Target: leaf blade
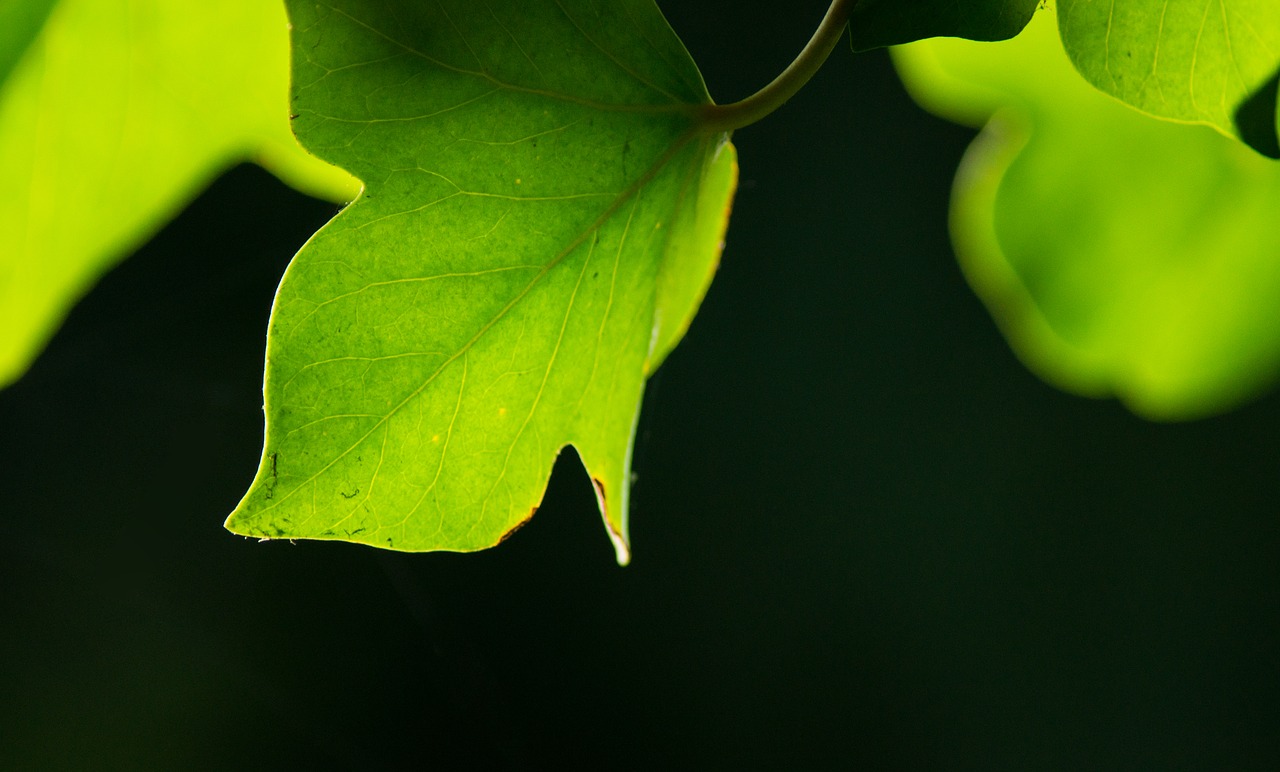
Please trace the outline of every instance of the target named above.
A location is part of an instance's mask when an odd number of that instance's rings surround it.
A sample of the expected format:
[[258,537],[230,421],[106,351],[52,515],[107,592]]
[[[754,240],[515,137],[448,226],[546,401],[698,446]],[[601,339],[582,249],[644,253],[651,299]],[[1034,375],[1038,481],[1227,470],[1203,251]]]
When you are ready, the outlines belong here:
[[62,0],[0,93],[0,187],[0,304],[0,387],[8,384],[26,370],[72,305],[104,272],[154,232],[217,173],[239,160],[255,160],[296,186],[317,195],[339,198],[355,195],[353,180],[303,152],[291,136],[286,113],[287,42],[283,9],[275,4],[241,0],[179,5],[158,0]]
[[0,6],[0,86],[1,88],[14,67],[38,34],[58,0],[30,0],[23,2],[12,2]]
[[952,235],[962,268],[1020,358],[1041,377],[1065,389],[1090,396],[1117,396],[1138,414],[1161,420],[1189,419],[1225,410],[1271,386],[1280,370],[1280,328],[1273,310],[1280,302],[1280,276],[1274,257],[1280,248],[1274,213],[1280,206],[1280,167],[1212,129],[1151,119],[1080,82],[1061,47],[1051,16],[1038,17],[1017,40],[991,45],[935,40],[895,50],[899,71],[918,102],[947,118],[986,127],[965,156],[952,198]]
[[[1207,124],[1224,133],[1246,141],[1263,154],[1280,158],[1274,116],[1277,89],[1280,85],[1280,15],[1269,0],[1221,0],[1215,3],[1187,0],[1142,0],[1122,4],[1097,0],[1060,0],[1059,27],[1066,51],[1081,74],[1097,88],[1149,114],[1168,119]],[[1260,111],[1249,109],[1254,102],[1264,105]]]
[[[529,518],[540,502],[551,462],[565,445],[574,444],[590,474],[620,562],[626,562],[630,447],[645,375],[658,338],[669,349],[680,334],[660,333],[653,308],[672,230],[693,228],[702,247],[678,262],[710,280],[732,186],[723,183],[733,157],[721,138],[696,131],[692,108],[709,101],[690,59],[671,60],[676,41],[650,1],[601,4],[567,0],[486,7],[449,2],[430,6],[347,3],[290,5],[295,34],[295,128],[311,150],[361,176],[366,193],[314,237],[290,265],[272,313],[265,394],[268,426],[260,472],[227,527],[245,535],[349,540],[396,549],[474,550],[492,546]],[[673,316],[686,323],[702,294],[665,298]],[[711,203],[682,214],[692,199]],[[713,250],[704,235],[718,231]]]

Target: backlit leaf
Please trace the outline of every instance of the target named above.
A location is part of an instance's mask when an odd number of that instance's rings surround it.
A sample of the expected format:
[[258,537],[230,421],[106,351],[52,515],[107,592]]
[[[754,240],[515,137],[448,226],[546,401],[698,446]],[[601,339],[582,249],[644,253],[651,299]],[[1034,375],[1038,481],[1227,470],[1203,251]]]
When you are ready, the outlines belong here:
[[1060,32],[1068,55],[1084,77],[1100,89],[1152,115],[1176,120],[1206,123],[1230,135],[1242,138],[1256,149],[1273,157],[1280,156],[1276,123],[1277,91],[1280,86],[1280,5],[1274,0],[1137,0],[1058,0]]
[[299,0],[288,5],[294,32],[294,126],[305,147],[363,180],[363,196],[314,236],[290,265],[277,297],[269,330],[265,396],[268,434],[255,483],[226,524],[235,532],[259,537],[341,539],[401,550],[474,550],[494,545],[531,516],[541,500],[553,460],[570,443],[584,461],[621,563],[629,558],[627,530],[631,447],[644,381],[682,336],[715,270],[736,175],[735,154],[726,136],[698,129],[697,108],[710,102],[699,73],[651,0],[526,0],[519,2],[343,0],[325,3]]
[[0,3],[0,87],[4,83],[14,66],[21,58],[32,41],[40,31],[57,0],[11,0],[6,3]]
[[[216,0],[194,3],[159,0],[61,0],[36,39],[27,47],[0,91],[0,325],[0,387],[18,377],[43,346],[69,308],[106,269],[146,239],[221,170],[241,160],[257,160],[303,191],[343,201],[357,192],[351,178],[303,153],[289,132],[287,116],[288,37],[282,5],[262,0]],[[9,3],[0,23],[10,19],[15,4]],[[13,28],[0,33],[7,44]]]
[[1051,14],[1042,12],[1016,40],[989,45],[953,40],[926,41],[894,50],[901,75],[918,101],[938,114],[985,128],[965,157],[954,189],[952,223],[956,249],[966,274],[1025,363],[1046,379],[1074,391],[1097,396],[1116,394],[1139,413],[1156,418],[1188,418],[1224,409],[1270,385],[1280,365],[1280,166],[1207,127],[1181,125],[1148,117],[1094,90],[1078,78],[1062,49]]

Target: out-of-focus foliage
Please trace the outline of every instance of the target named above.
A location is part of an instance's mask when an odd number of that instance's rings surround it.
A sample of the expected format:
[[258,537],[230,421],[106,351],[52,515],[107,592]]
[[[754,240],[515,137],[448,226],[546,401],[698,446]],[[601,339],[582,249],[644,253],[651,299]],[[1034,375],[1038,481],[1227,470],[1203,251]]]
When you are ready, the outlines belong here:
[[14,68],[0,89],[0,335],[0,387],[21,376],[73,304],[105,270],[145,240],[219,172],[242,159],[258,161],[304,192],[340,201],[353,197],[358,189],[349,176],[305,154],[290,134],[287,109],[288,37],[282,4],[257,0],[214,0],[192,4],[161,0],[61,0],[40,29],[40,4],[5,4],[0,26],[22,20],[22,26],[3,27],[0,37],[0,65],[12,59]]
[[1181,125],[1149,117],[1098,92],[1080,79],[1062,49],[1051,12],[1041,12],[1017,39],[997,44],[935,39],[895,49],[895,60],[910,91],[923,106],[947,118],[984,128],[962,162],[953,197],[953,238],[964,270],[1019,355],[1035,372],[1066,389],[1090,395],[1116,394],[1138,413],[1164,419],[1193,417],[1224,409],[1270,385],[1280,365],[1280,166],[1207,127]]
[[11,0],[6,3],[0,3],[0,88],[8,77],[14,65],[19,61],[31,42],[40,31],[57,0]]

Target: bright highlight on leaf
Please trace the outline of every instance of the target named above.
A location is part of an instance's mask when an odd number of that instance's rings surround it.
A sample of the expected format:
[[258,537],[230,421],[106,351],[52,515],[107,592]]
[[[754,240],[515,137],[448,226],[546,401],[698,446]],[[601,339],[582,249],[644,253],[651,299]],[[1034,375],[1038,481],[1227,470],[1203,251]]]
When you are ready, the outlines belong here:
[[991,45],[949,40],[926,41],[894,50],[899,70],[916,100],[941,115],[985,128],[964,159],[953,197],[953,236],[962,267],[1020,356],[1041,376],[1070,390],[1097,396],[1116,394],[1140,414],[1163,419],[1195,417],[1227,408],[1273,383],[1280,360],[1280,165],[1209,129],[1154,120],[1113,100],[1082,83],[1062,50],[1050,13],[1042,11],[1016,40]]
[[553,461],[565,445],[574,445],[591,478],[620,562],[629,560],[627,528],[631,447],[644,381],[682,336],[716,268],[736,176],[735,153],[726,136],[698,129],[698,107],[710,102],[696,68],[651,0],[532,0],[500,3],[349,0],[319,4],[301,0],[288,4],[294,34],[294,128],[307,149],[361,178],[366,192],[310,241],[285,273],[270,323],[265,390],[267,429],[261,469],[226,527],[250,536],[349,540],[399,550],[474,550],[492,546],[530,517],[542,498]]
[[1060,32],[1068,55],[1085,78],[1096,87],[1152,115],[1175,120],[1206,123],[1227,134],[1242,139],[1264,154],[1280,158],[1280,147],[1277,143],[1277,91],[1280,86],[1280,4],[1273,0],[1058,0]]
[[305,154],[290,135],[287,118],[287,29],[282,6],[262,0],[224,0],[194,3],[165,0],[61,0],[40,30],[43,14],[54,3],[21,1],[2,6],[0,38],[0,76],[10,60],[14,67],[0,89],[0,325],[0,387],[22,374],[71,306],[107,268],[145,240],[216,174],[239,160],[255,159],[307,193],[347,201],[357,190],[349,177]]

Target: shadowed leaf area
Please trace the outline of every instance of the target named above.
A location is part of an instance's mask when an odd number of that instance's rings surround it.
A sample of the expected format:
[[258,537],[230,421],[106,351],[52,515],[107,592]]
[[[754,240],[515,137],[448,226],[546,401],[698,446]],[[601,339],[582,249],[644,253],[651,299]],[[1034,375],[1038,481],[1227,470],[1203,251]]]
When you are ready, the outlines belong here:
[[262,462],[254,483],[226,525],[251,536],[350,540],[398,550],[474,550],[494,545],[536,511],[557,453],[572,443],[587,468],[620,562],[628,561],[627,513],[632,440],[644,382],[685,332],[715,270],[736,176],[735,154],[726,137],[698,130],[695,108],[710,101],[695,66],[651,0],[539,0],[489,4],[464,1],[434,3],[350,1],[288,3],[294,38],[293,128],[306,148],[364,181],[363,195],[310,240],[286,271],[270,321],[265,389],[267,432]]
[[857,51],[906,43],[931,37],[944,36],[986,41],[1003,40],[1017,35],[1032,16],[1040,0],[977,0],[973,2],[958,2],[954,0],[916,0],[910,3],[899,0],[860,0],[851,13],[850,27],[853,46]]
[[0,6],[0,87],[4,83],[14,66],[20,59],[45,22],[57,0],[25,0],[21,2],[10,2]]
[[940,115],[985,128],[965,156],[953,195],[952,232],[963,269],[1020,356],[1041,376],[1069,390],[1096,396],[1116,395],[1142,415],[1162,419],[1192,418],[1229,408],[1270,386],[1280,365],[1280,226],[1280,166],[1208,127],[1183,125],[1148,117],[1094,90],[1077,77],[1061,46],[1051,13],[1042,12],[1017,39],[996,45],[937,39],[895,50],[900,73],[917,100]]

